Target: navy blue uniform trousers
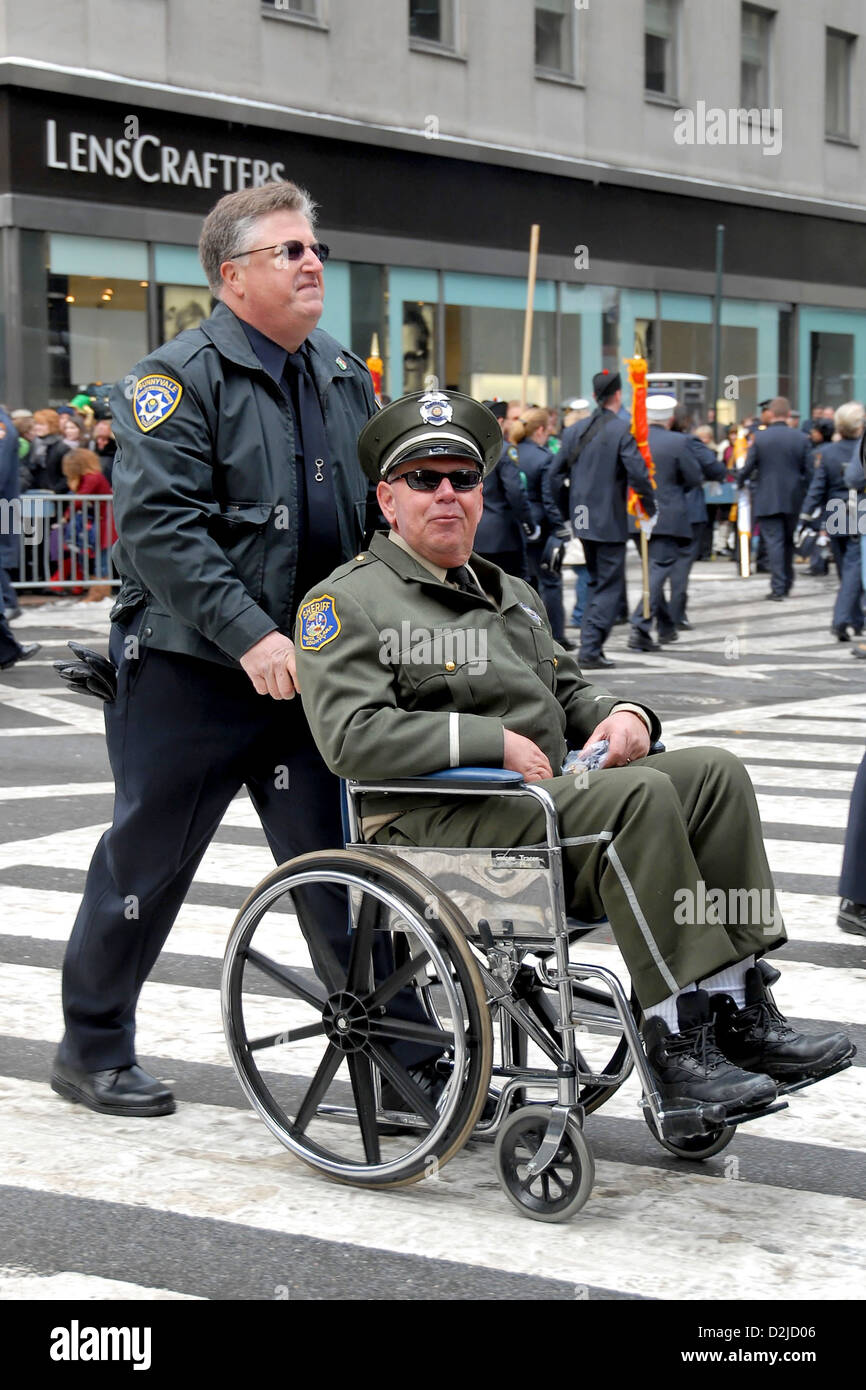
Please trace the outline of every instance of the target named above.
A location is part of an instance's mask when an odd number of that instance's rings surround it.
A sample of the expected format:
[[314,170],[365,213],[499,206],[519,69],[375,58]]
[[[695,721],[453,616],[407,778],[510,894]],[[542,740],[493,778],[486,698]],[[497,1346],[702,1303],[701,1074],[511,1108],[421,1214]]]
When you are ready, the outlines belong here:
[[768,567],[771,574],[771,592],[776,595],[784,596],[791,590],[794,580],[794,544],[793,539],[797,521],[797,514],[780,513],[759,518],[760,531],[765,541]]
[[[144,647],[133,660],[124,655],[124,631],[114,626],[109,651],[118,668],[118,699],[105,707],[108,752],[116,787],[113,823],[96,846],[63,966],[63,1002],[66,1031],[58,1053],[62,1060],[89,1071],[128,1066],[135,1062],[135,1010],[140,991],[164,944],[204,854],[234,796],[246,785],[277,863],[305,852],[343,846],[338,781],[325,766],[311,737],[299,697],[285,702],[258,695],[243,670]],[[315,887],[293,895],[314,962],[321,934],[345,966],[350,946],[346,900],[342,889]],[[404,989],[388,1008],[398,1016],[424,1019],[413,991]],[[430,1055],[430,1048],[400,1043],[394,1048],[404,1066]],[[376,959],[377,976],[390,963]]]
[[839,889],[839,895],[860,904],[866,904],[866,756],[864,756],[857,773],[851,797]]
[[850,625],[859,630],[865,625],[862,605],[861,556],[861,536],[855,535],[831,537],[831,546],[839,573],[840,585],[834,606],[833,625],[839,627]]
[[598,656],[613,627],[624,599],[625,579],[625,542],[601,542],[582,540],[586,563],[590,577],[590,587],[582,624],[579,660]]

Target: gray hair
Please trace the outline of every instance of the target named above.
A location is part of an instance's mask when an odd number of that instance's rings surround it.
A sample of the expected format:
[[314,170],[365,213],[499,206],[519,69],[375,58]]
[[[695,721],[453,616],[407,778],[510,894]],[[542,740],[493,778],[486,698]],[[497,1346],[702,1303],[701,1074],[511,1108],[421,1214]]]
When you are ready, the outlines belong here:
[[212,294],[219,299],[222,289],[221,264],[229,259],[240,259],[244,253],[242,248],[251,244],[259,221],[268,214],[277,211],[291,211],[307,218],[315,235],[315,214],[318,208],[306,190],[289,181],[281,181],[229,194],[220,199],[205,218],[199,241],[199,255]]
[[863,433],[864,423],[866,416],[863,405],[855,401],[851,401],[840,406],[836,411],[834,417],[834,424],[835,428],[843,438],[856,439]]

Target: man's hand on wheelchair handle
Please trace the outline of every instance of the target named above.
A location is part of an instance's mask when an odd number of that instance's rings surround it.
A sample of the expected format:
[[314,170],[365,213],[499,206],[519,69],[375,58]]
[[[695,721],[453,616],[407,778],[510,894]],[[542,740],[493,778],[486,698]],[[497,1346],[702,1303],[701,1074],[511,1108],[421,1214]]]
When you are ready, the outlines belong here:
[[504,733],[504,744],[503,767],[522,774],[526,782],[534,782],[552,778],[554,775],[549,762],[543,752],[531,739],[505,728]]
[[650,746],[650,736],[646,726],[639,716],[629,711],[615,712],[599,723],[587,739],[584,748],[601,739],[609,739],[610,747],[604,766],[606,768],[621,766],[647,756]]
[[252,682],[258,694],[270,696],[275,699],[292,699],[300,689],[296,672],[294,643],[282,633],[274,631],[258,641],[240,658],[240,664]]

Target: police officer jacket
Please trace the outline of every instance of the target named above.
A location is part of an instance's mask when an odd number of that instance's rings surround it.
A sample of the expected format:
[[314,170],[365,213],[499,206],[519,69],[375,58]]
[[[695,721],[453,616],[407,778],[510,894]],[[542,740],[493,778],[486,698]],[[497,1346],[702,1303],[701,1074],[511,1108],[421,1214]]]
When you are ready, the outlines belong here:
[[523,440],[517,447],[518,457],[518,466],[526,478],[527,493],[530,505],[533,527],[541,527],[541,540],[562,525],[566,519],[553,504],[548,493],[543,487],[543,478],[554,462],[554,457],[551,452],[531,440]]
[[[111,395],[118,448],[112,473],[119,540],[112,554],[123,583],[111,617],[118,619],[145,605],[138,635],[146,645],[231,665],[266,634],[279,629],[289,633],[297,599],[293,589],[299,548],[298,504],[293,417],[287,400],[256,358],[239,319],[220,303],[209,319],[151,353]],[[368,485],[357,462],[356,441],[361,427],[376,409],[371,379],[361,360],[319,329],[306,340],[315,385],[322,405],[342,553],[354,554],[362,543]]]
[[846,468],[851,461],[859,457],[860,440],[841,439],[833,443],[820,446],[813,455],[813,471],[808,491],[801,507],[802,514],[809,515],[818,508],[825,508],[832,499],[840,500],[847,504],[849,487],[845,481]]
[[625,542],[628,537],[626,494],[629,485],[640,494],[648,516],[655,513],[654,493],[645,462],[630,431],[628,422],[609,410],[604,410],[600,429],[582,450],[576,464],[571,465],[571,458],[581,437],[599,418],[600,407],[593,415],[570,426],[562,433],[561,466],[571,468],[570,501],[574,534],[579,538],[597,542]]
[[515,445],[506,445],[501,458],[483,481],[483,512],[475,538],[475,548],[482,554],[494,554],[504,552],[522,552],[526,538],[534,529],[530,504],[518,467],[518,451]]
[[[688,448],[701,468],[704,481],[723,481],[725,477],[725,467],[712,448],[693,435],[684,435]],[[709,520],[703,484],[686,490],[686,502],[688,518],[691,525],[699,524]]]
[[656,495],[658,518],[653,535],[692,539],[692,534],[685,494],[687,488],[702,485],[703,473],[683,434],[669,430],[657,423],[649,427],[649,446],[655,467]]
[[792,429],[783,421],[775,421],[755,433],[739,478],[742,483],[757,474],[753,503],[753,513],[756,518],[770,515],[799,513],[802,499],[809,482],[809,441],[800,430]]
[[[469,562],[484,590],[496,601],[455,589],[439,579],[383,533],[376,533],[367,552],[337,570],[306,597],[297,614],[296,649],[302,700],[317,745],[328,766],[339,776],[370,780],[418,775],[457,765],[503,766],[505,728],[531,738],[544,752],[557,775],[566,754],[566,742],[581,747],[590,733],[621,701],[582,677],[576,658],[554,642],[542,602],[530,586],[472,553]],[[369,800],[369,812],[395,808],[394,799]],[[660,732],[659,720],[648,709],[653,740]],[[401,804],[430,804],[429,794]]]

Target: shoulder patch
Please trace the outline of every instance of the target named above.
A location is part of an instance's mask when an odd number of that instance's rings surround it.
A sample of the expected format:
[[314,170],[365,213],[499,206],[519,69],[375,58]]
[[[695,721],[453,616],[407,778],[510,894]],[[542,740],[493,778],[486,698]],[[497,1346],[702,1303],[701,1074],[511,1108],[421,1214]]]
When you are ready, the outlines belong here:
[[519,607],[528,614],[533,623],[537,626],[544,626],[543,620],[539,614],[529,605],[523,602],[519,602]]
[[149,432],[171,415],[179,403],[183,393],[183,388],[179,382],[172,378],[161,374],[150,374],[139,379],[135,387],[132,405],[136,421],[143,432]]
[[519,453],[515,445],[509,445],[506,452],[509,458],[515,463],[519,463]]
[[337,614],[333,597],[325,594],[303,605],[298,614],[300,645],[305,650],[317,650],[335,638],[341,630],[341,624]]

